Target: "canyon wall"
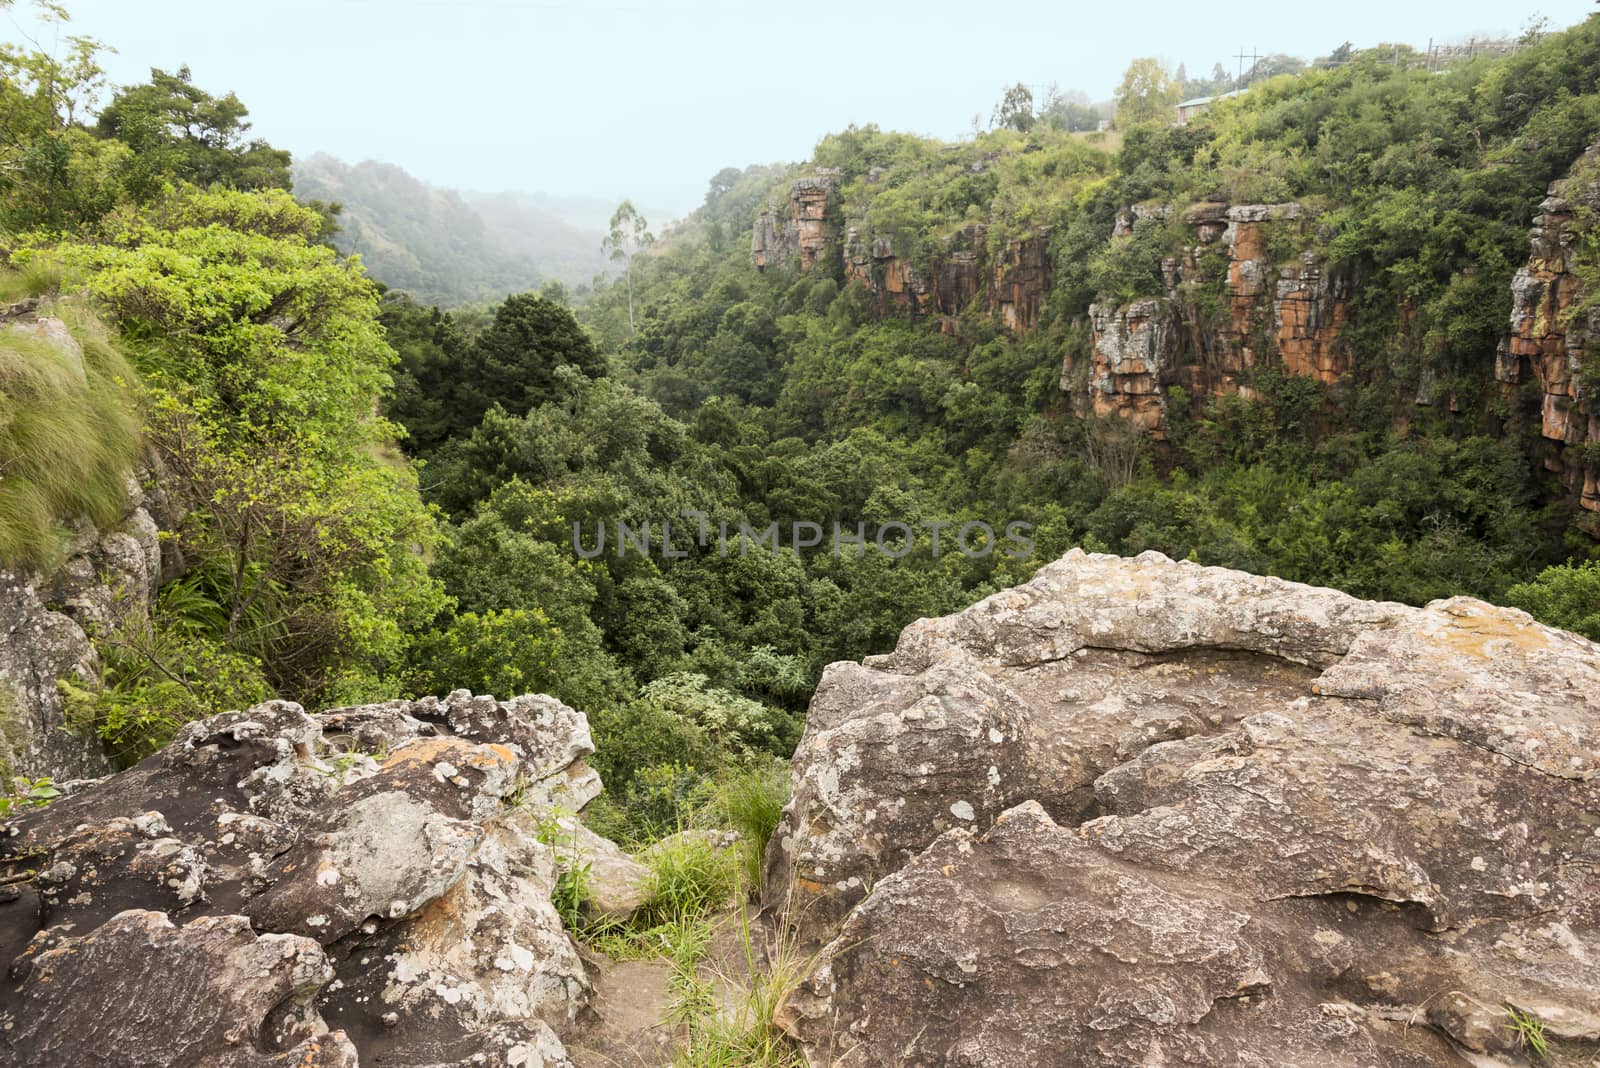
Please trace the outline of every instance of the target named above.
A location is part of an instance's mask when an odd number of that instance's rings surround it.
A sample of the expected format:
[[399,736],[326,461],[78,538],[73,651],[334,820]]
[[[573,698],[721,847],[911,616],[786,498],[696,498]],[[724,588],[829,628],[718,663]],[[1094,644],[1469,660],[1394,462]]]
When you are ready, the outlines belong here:
[[846,279],[864,286],[873,298],[880,316],[938,317],[942,328],[954,331],[954,319],[974,303],[1015,332],[1028,332],[1037,324],[1052,282],[1048,227],[1004,243],[991,253],[989,226],[968,222],[943,238],[928,267],[919,267],[910,256],[899,254],[891,236],[871,232],[858,220],[845,224],[835,221],[839,214],[837,173],[824,169],[792,182],[785,197],[769,203],[755,218],[752,240],[752,261],[757,268],[792,264],[807,270],[838,262]]
[[1552,182],[1530,234],[1530,258],[1513,279],[1510,331],[1498,354],[1496,377],[1510,395],[1529,382],[1538,390],[1540,409],[1540,433],[1546,445],[1545,467],[1557,473],[1587,511],[1600,511],[1600,456],[1600,414],[1583,381],[1583,362],[1588,341],[1600,336],[1600,306],[1576,313],[1579,284],[1575,273],[1581,249],[1578,212],[1600,210],[1600,184],[1593,169],[1600,160],[1600,144],[1590,149],[1574,169],[1578,177]]
[[[1330,383],[1354,368],[1352,353],[1342,338],[1354,283],[1350,274],[1330,267],[1315,252],[1304,252],[1284,263],[1274,251],[1303,245],[1310,219],[1299,205],[1202,203],[1187,209],[1182,219],[1194,242],[1162,264],[1164,294],[1121,304],[1102,300],[1089,307],[1093,342],[1086,358],[1070,352],[1064,357],[1061,386],[1084,412],[1125,419],[1162,441],[1166,436],[1168,391],[1181,386],[1190,396],[1249,395],[1247,372],[1280,361],[1285,372]],[[1119,220],[1114,237],[1126,237],[1140,218],[1168,217],[1168,207],[1137,206]]]

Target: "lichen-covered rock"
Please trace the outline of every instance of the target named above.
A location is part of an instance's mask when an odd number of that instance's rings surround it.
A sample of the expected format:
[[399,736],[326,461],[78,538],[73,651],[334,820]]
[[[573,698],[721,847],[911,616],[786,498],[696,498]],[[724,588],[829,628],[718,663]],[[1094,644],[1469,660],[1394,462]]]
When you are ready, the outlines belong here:
[[[186,725],[166,748],[140,764],[0,826],[0,951],[11,982],[0,984],[0,1014],[12,1021],[28,1016],[26,1050],[73,1050],[73,1015],[38,988],[72,957],[72,983],[109,983],[91,973],[114,966],[94,938],[127,940],[129,916],[153,932],[177,974],[193,967],[197,982],[228,963],[206,956],[219,931],[260,932],[262,945],[312,947],[318,966],[294,982],[293,1011],[276,1009],[268,1028],[253,1023],[240,1032],[261,1049],[170,1063],[240,1065],[356,1063],[420,1066],[566,1066],[560,1038],[588,1005],[589,976],[551,901],[557,868],[540,828],[563,812],[552,800],[585,802],[599,787],[584,759],[593,746],[584,716],[542,695],[500,701],[459,691],[448,696],[307,713],[295,703],[276,701]],[[27,1063],[169,1063],[134,1027],[125,1034],[127,1061],[35,1060]],[[330,1047],[324,1015],[344,1030]],[[265,983],[276,975],[265,963],[254,980]],[[144,1008],[108,1007],[137,1019]],[[336,1047],[347,1060],[317,1060]]]
[[318,1004],[331,1025],[345,1029],[359,1042],[369,1034],[375,1042],[422,1045],[484,1032],[505,1021],[538,1020],[561,1031],[568,1030],[588,1001],[589,986],[585,968],[550,900],[557,870],[551,848],[539,842],[525,812],[517,812],[495,822],[469,861],[464,877],[406,924],[360,932],[334,949],[337,978],[324,992]]
[[1074,551],[1027,582],[955,615],[909,626],[893,654],[828,669],[795,759],[794,794],[767,854],[764,901],[823,954],[780,1015],[815,1065],[1510,1064],[1517,1051],[1507,1005],[1540,1019],[1555,1063],[1588,1063],[1600,1037],[1600,647],[1511,611],[1460,598],[1416,609],[1146,554],[1128,561]]
[[0,1009],[0,1049],[7,1064],[46,1066],[98,1065],[107,1068],[355,1068],[356,1049],[341,1032],[328,1032],[310,1005],[310,998],[332,972],[316,942],[288,935],[257,935],[241,916],[200,918],[178,928],[163,912],[129,910],[81,934],[63,937],[29,958],[19,985]]

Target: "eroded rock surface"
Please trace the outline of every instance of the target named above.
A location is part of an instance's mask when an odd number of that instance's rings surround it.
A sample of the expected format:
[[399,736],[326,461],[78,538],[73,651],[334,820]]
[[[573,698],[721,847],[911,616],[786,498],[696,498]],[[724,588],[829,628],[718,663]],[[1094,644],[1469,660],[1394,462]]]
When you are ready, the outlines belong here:
[[[583,760],[593,748],[584,716],[542,695],[500,701],[460,691],[447,697],[338,709],[315,715],[282,700],[188,724],[169,746],[139,765],[5,824],[0,839],[0,965],[0,1062],[48,1065],[351,1065],[355,1064],[557,1066],[568,1064],[560,1039],[587,1009],[589,973],[551,903],[557,860],[540,829],[554,812],[570,813],[598,793],[599,779]],[[84,1037],[77,1018],[84,1005],[104,1020]]]
[[1487,1065],[1528,1063],[1506,1006],[1540,1020],[1554,1064],[1590,1064],[1600,1043],[1600,647],[1513,611],[1458,598],[1419,609],[1147,555],[1129,560],[1072,552],[1028,581],[955,615],[909,626],[891,655],[828,669],[794,763],[794,796],[768,852],[764,901],[823,952],[779,1015],[814,1065]]

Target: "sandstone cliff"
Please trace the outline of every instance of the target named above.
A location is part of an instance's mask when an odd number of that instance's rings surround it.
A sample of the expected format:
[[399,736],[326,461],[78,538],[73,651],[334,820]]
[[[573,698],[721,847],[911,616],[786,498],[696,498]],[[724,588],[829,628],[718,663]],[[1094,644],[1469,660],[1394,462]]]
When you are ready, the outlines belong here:
[[[1194,397],[1249,393],[1248,372],[1269,367],[1331,384],[1354,368],[1353,354],[1340,337],[1349,313],[1354,279],[1307,250],[1279,263],[1272,249],[1303,246],[1311,220],[1298,204],[1238,205],[1203,203],[1186,210],[1182,220],[1195,242],[1163,265],[1165,294],[1120,305],[1103,301],[1091,305],[1092,344],[1085,367],[1070,351],[1063,360],[1062,387],[1086,413],[1123,418],[1160,440],[1165,438],[1169,388],[1178,385]],[[1165,207],[1138,206],[1121,219],[1113,239],[1127,236],[1135,219],[1155,213],[1171,214]]]
[[1600,410],[1586,391],[1582,373],[1586,345],[1600,334],[1600,305],[1575,315],[1579,286],[1575,272],[1582,249],[1575,217],[1578,210],[1600,211],[1600,182],[1594,177],[1600,162],[1600,147],[1592,147],[1575,168],[1581,177],[1552,182],[1530,234],[1530,261],[1517,272],[1513,283],[1510,331],[1497,360],[1496,378],[1510,390],[1531,381],[1539,391],[1541,435],[1551,446],[1545,458],[1547,468],[1558,473],[1586,510],[1600,511],[1600,457],[1584,455],[1582,447],[1600,445]]
[[1523,613],[1459,597],[1418,609],[1146,554],[1131,560],[1073,552],[1024,583],[952,616],[909,626],[892,654],[827,669],[794,762],[794,794],[767,854],[764,903],[822,951],[778,1015],[813,1065],[1518,1065],[1530,1059],[1510,1012],[1532,1021],[1549,1045],[1548,1064],[1588,1065],[1600,1049],[1600,646],[1536,623]]
[[938,317],[944,329],[953,329],[953,319],[974,304],[1015,332],[1028,332],[1037,324],[1052,282],[1047,227],[1006,243],[991,254],[988,227],[980,223],[965,224],[944,238],[930,265],[919,268],[910,257],[897,253],[892,236],[868,231],[858,220],[846,224],[840,237],[838,175],[825,171],[795,180],[788,189],[787,204],[776,202],[761,210],[754,223],[751,258],[756,268],[796,263],[802,270],[838,264],[846,278],[865,287],[874,299],[880,316]]

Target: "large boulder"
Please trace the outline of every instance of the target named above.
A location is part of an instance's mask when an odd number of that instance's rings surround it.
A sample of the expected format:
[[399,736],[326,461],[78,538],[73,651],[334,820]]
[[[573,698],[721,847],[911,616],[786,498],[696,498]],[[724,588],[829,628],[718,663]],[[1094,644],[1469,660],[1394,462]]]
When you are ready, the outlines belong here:
[[1589,1063],[1600,1033],[1600,647],[1513,611],[1459,598],[1416,609],[1146,554],[1132,560],[1072,552],[1028,581],[953,616],[912,625],[891,655],[827,671],[794,764],[794,794],[767,854],[764,901],[821,954],[779,1015],[814,1065],[1371,1065],[1511,1065],[1527,1052],[1511,1009],[1543,1033],[1552,1063]]
[[[585,717],[552,698],[532,696],[503,701],[459,691],[448,696],[308,713],[280,700],[187,725],[165,749],[132,768],[0,826],[0,1046],[35,1064],[325,1065],[361,1063],[557,1067],[567,1063],[560,1038],[587,1009],[588,972],[551,902],[557,860],[540,829],[592,798],[600,783],[584,759],[593,749]],[[84,1005],[102,1020],[86,1034],[116,1053],[97,1060],[77,1032]],[[155,1027],[148,1021],[170,1008],[163,970],[172,973],[185,1008]]]
[[342,1033],[329,1033],[307,1009],[312,994],[331,977],[332,970],[316,942],[289,935],[257,935],[242,917],[205,917],[178,928],[163,911],[129,910],[79,936],[60,937],[31,957],[8,1005],[0,1011],[0,1050],[9,1054],[5,1063],[44,1066],[96,1065],[119,1068],[355,1068],[357,1052]]

